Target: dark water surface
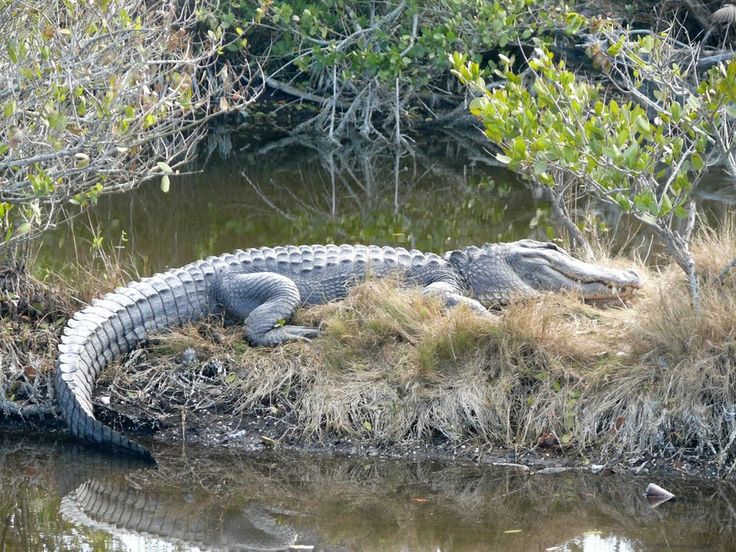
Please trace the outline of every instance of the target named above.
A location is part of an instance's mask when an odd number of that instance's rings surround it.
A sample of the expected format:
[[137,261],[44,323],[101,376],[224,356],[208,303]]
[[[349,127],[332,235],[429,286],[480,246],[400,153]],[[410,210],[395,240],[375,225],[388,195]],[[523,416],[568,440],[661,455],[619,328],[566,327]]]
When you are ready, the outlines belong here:
[[658,480],[680,498],[652,509],[642,495],[648,478],[622,475],[592,475],[579,471],[553,475],[526,475],[514,469],[453,463],[391,461],[378,458],[335,458],[279,453],[253,455],[157,448],[158,468],[149,468],[72,444],[0,438],[0,551],[48,550],[163,551],[191,550],[263,551],[267,550],[448,551],[550,551],[623,552],[645,550],[733,550],[736,539],[736,488],[728,483],[697,483],[686,479]]
[[328,154],[300,144],[258,146],[250,143],[233,143],[227,157],[208,162],[202,172],[172,178],[171,191],[165,195],[156,181],[132,193],[101,198],[97,207],[76,217],[71,227],[63,227],[48,236],[40,253],[47,266],[55,267],[88,256],[96,236],[102,238],[103,249],[121,245],[123,253],[136,256],[144,273],[181,265],[201,257],[247,247],[311,243],[373,243],[443,251],[474,243],[513,240],[533,234],[543,237],[548,225],[546,204],[534,199],[510,171],[487,165],[489,157],[480,147],[446,139],[416,147],[413,153],[397,156],[392,149],[356,146]]
[[[151,182],[130,193],[102,197],[95,209],[71,209],[72,223],[46,235],[38,264],[54,271],[69,263],[85,263],[115,251],[124,263],[133,259],[143,275],[239,248],[293,244],[330,243],[365,243],[401,246],[441,252],[468,245],[528,238],[545,240],[558,235],[549,205],[508,170],[495,166],[483,142],[477,143],[464,137],[443,136],[417,143],[411,152],[396,153],[392,147],[355,145],[328,153],[303,143],[257,144],[223,134],[211,142],[219,147],[188,174],[171,178],[171,192],[163,193],[158,182]],[[640,224],[621,218],[617,211],[598,204],[599,233],[618,245],[638,249],[643,256],[650,251],[650,238],[640,232]],[[714,174],[697,197],[708,219],[722,219],[736,203],[736,184]]]

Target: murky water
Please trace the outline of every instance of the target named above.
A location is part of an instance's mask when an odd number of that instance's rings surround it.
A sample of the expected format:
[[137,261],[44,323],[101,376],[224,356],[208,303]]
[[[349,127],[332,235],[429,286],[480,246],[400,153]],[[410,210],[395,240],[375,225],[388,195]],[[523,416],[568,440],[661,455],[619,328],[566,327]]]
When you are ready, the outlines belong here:
[[[532,192],[511,172],[493,165],[484,143],[446,136],[416,144],[412,151],[397,155],[392,147],[357,145],[328,153],[307,145],[287,142],[256,144],[224,134],[212,142],[221,146],[210,156],[204,155],[191,173],[172,178],[171,191],[165,195],[157,182],[150,182],[132,193],[102,197],[94,209],[69,208],[72,223],[46,235],[39,265],[56,270],[68,263],[93,261],[101,252],[118,254],[126,262],[133,259],[142,274],[182,265],[205,256],[253,246],[313,243],[369,243],[415,247],[436,253],[471,244],[527,238],[546,239],[558,235],[548,203]],[[640,255],[650,251],[649,239],[645,233],[631,239],[639,224],[622,218],[617,211],[598,204],[602,235],[610,234],[617,243],[631,248],[641,244]],[[724,217],[736,202],[736,184],[714,174],[698,198],[712,220]]]
[[209,254],[218,254],[238,248],[295,243],[376,243],[442,251],[473,243],[510,240],[533,234],[543,238],[549,224],[546,203],[534,199],[511,172],[487,165],[488,156],[476,145],[447,141],[423,145],[398,157],[391,149],[355,147],[328,154],[303,145],[259,146],[248,143],[233,143],[227,158],[209,161],[204,171],[173,178],[169,194],[163,194],[155,181],[133,193],[102,198],[97,208],[76,217],[71,228],[62,228],[48,236],[41,253],[47,265],[57,266],[87,256],[98,236],[108,250],[115,245],[141,259],[140,268],[146,272],[183,264]]
[[113,550],[118,551],[235,550],[480,551],[546,551],[733,550],[736,539],[736,488],[728,483],[698,483],[682,479],[658,481],[676,493],[679,499],[652,509],[642,494],[649,479],[624,475],[595,476],[581,472],[528,476],[514,469],[453,463],[399,462],[376,458],[335,458],[279,453],[252,455],[158,448],[159,467],[150,468],[75,445],[0,438],[0,550]]

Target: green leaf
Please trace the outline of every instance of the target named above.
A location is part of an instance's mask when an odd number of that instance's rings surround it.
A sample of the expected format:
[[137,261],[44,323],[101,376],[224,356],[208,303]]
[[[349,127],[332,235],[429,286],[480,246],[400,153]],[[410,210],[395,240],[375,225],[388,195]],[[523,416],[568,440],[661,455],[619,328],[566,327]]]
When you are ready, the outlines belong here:
[[165,174],[169,174],[167,175],[173,174],[174,171],[172,169],[167,163],[163,162],[157,162],[156,164],[159,169]]
[[479,97],[472,99],[468,107],[471,114],[477,116],[482,113],[485,108],[486,108],[488,104],[488,100],[483,97]]
[[687,190],[691,189],[691,184],[686,174],[680,172],[675,179],[672,185],[673,192],[678,195]]
[[160,183],[161,191],[164,193],[168,193],[170,188],[170,180],[168,174],[164,174],[161,179],[161,185]]
[[640,146],[635,142],[634,142],[626,148],[623,155],[624,163],[627,168],[635,170],[640,151]]
[[30,232],[32,227],[30,222],[25,221],[18,228],[16,232],[16,235],[24,235]]
[[533,166],[533,170],[536,175],[540,175],[547,172],[548,166],[548,165],[546,161],[541,159],[536,161],[535,162]]
[[621,36],[618,41],[609,47],[607,51],[608,55],[615,57],[620,51],[623,46],[625,41],[625,37]]
[[366,420],[362,422],[362,426],[368,431],[372,431],[373,428],[371,422],[367,420]]
[[681,118],[682,114],[682,106],[677,102],[673,102],[670,107],[672,118],[674,122],[678,122]]
[[672,209],[672,204],[669,197],[666,193],[661,199],[661,204],[658,215],[661,217],[667,215]]
[[623,210],[627,212],[631,210],[632,205],[630,199],[626,196],[622,194],[615,194],[614,199],[617,203]]
[[9,100],[5,105],[3,109],[3,114],[5,118],[9,118],[10,117],[15,113],[16,109],[16,104],[15,100]]
[[516,157],[522,158],[526,157],[526,144],[524,140],[521,136],[517,136],[514,140],[512,144],[512,149]]
[[703,169],[705,165],[703,158],[697,153],[693,153],[690,158],[690,162],[691,162],[693,168],[697,171],[699,171]]
[[501,154],[496,154],[496,158],[500,163],[507,164],[507,165],[511,162],[511,158],[505,155]]
[[16,44],[12,42],[8,41],[6,44],[7,52],[8,52],[8,56],[13,64],[17,64],[18,59],[17,57],[17,53]]
[[651,135],[651,127],[649,122],[644,115],[638,115],[634,121],[634,128],[639,131],[643,135],[647,136]]
[[542,182],[545,185],[549,187],[553,187],[555,183],[553,178],[549,173],[545,172],[538,174],[537,177],[541,183]]

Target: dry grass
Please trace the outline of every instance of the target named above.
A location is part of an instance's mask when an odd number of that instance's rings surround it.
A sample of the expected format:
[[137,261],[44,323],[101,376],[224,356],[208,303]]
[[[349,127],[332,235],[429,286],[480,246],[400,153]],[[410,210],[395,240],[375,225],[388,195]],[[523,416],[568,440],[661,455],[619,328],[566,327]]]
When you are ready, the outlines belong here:
[[0,418],[5,414],[48,414],[51,410],[49,406],[51,392],[46,375],[50,373],[57,354],[58,337],[67,318],[75,310],[72,301],[57,287],[40,282],[27,273],[23,266],[6,263],[0,265]]
[[[703,279],[702,316],[691,310],[684,278],[677,267],[646,271],[646,288],[628,304],[601,307],[583,304],[574,297],[554,295],[512,306],[488,319],[463,308],[445,311],[438,302],[384,280],[370,281],[356,288],[346,300],[300,312],[300,323],[321,324],[324,334],[310,345],[295,343],[272,350],[247,348],[235,329],[214,340],[208,327],[189,328],[162,336],[152,345],[152,357],[119,375],[115,387],[153,402],[151,411],[163,415],[179,404],[190,412],[213,407],[239,414],[255,411],[288,418],[303,435],[312,438],[341,435],[381,444],[442,435],[450,440],[525,447],[554,446],[582,452],[593,446],[610,455],[692,451],[715,459],[722,468],[730,469],[736,447],[736,275],[720,285],[716,275],[736,252],[736,231],[731,226],[716,232],[703,232],[693,245]],[[188,347],[197,351],[198,361],[187,367],[177,360]]]
[[600,442],[600,430],[609,430],[608,444],[611,449],[636,451],[675,450],[692,447],[699,453],[712,454],[721,466],[734,456],[736,435],[736,279],[734,275],[722,282],[718,280],[719,271],[736,255],[736,231],[731,223],[718,230],[707,230],[700,234],[692,245],[702,280],[702,314],[692,310],[683,277],[675,267],[668,267],[652,276],[643,294],[623,318],[627,326],[624,338],[629,348],[628,353],[607,377],[594,378],[585,397],[586,414],[579,423],[587,429],[581,442]]

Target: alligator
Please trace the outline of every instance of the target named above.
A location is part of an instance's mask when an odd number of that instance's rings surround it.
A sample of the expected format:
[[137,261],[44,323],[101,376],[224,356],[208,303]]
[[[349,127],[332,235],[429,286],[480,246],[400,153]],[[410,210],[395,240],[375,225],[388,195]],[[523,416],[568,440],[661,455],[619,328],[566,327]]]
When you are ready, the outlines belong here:
[[635,271],[610,269],[580,261],[553,243],[522,240],[516,242],[472,246],[439,255],[401,248],[353,245],[321,245],[254,248],[211,257],[134,282],[107,294],[75,314],[67,323],[60,341],[55,377],[57,400],[63,417],[73,435],[81,440],[115,451],[154,460],[147,449],[97,420],[93,414],[92,393],[97,375],[113,359],[133,349],[152,332],[199,319],[213,314],[244,323],[244,336],[253,346],[274,346],[292,340],[309,340],[317,336],[318,329],[288,324],[297,307],[343,299],[354,284],[366,278],[400,274],[407,283],[421,286],[426,294],[439,296],[448,307],[463,305],[490,316],[488,309],[548,292],[570,291],[590,300],[625,297],[642,285]]

